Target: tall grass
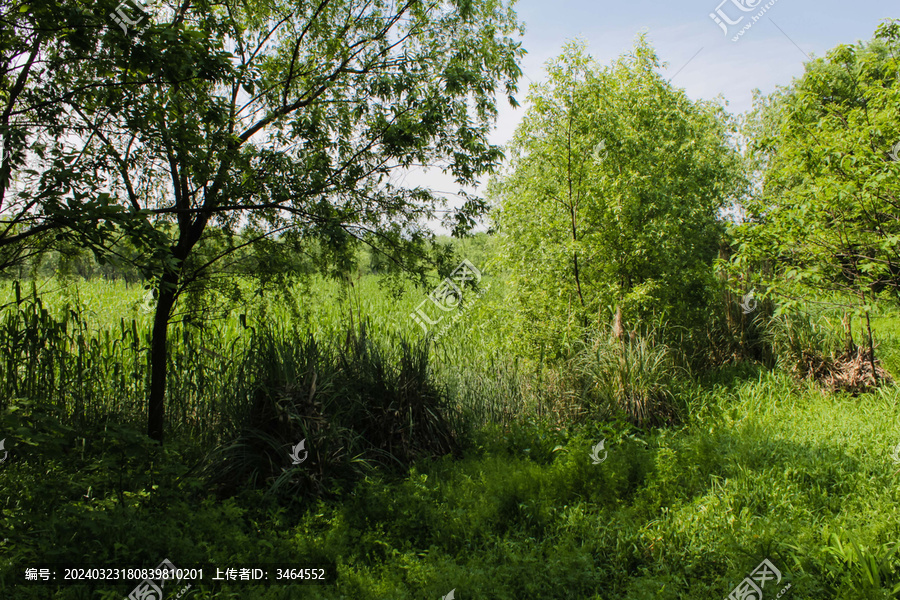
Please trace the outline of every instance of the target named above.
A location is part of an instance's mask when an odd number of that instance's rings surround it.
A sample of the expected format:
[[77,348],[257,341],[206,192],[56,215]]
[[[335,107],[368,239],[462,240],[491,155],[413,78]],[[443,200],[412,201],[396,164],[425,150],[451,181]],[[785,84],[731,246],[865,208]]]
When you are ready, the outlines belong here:
[[677,417],[674,403],[673,382],[683,375],[682,370],[676,366],[672,351],[664,344],[657,341],[653,330],[645,335],[634,335],[620,339],[606,331],[592,332],[573,361],[574,370],[582,378],[587,401],[600,416],[612,417],[622,415],[626,420],[641,426],[654,425],[673,422]]
[[59,408],[75,422],[98,418],[109,412],[132,414],[139,411],[143,392],[146,369],[145,361],[140,359],[142,347],[146,340],[136,322],[122,318],[112,327],[99,331],[92,329],[79,306],[66,302],[53,314],[33,287],[30,294],[23,294],[20,285],[14,284],[14,299],[0,315],[0,361],[4,366],[0,375],[0,409],[14,398],[31,398]]
[[[231,374],[226,367],[246,349],[247,340],[258,323],[288,325],[323,342],[345,338],[348,328],[366,319],[370,336],[377,337],[385,349],[397,348],[397,339],[418,340],[426,335],[410,315],[431,291],[407,285],[397,292],[383,287],[376,276],[367,276],[342,281],[313,277],[283,289],[258,294],[249,281],[238,281],[241,299],[215,297],[204,304],[215,305],[214,318],[197,318],[190,303],[179,303],[171,322],[170,339],[171,369],[175,376],[169,382],[169,402],[184,404],[180,416],[191,415],[191,420],[208,417],[207,411],[223,409],[218,389],[231,384]],[[499,417],[520,410],[515,384],[498,382],[498,377],[523,378],[533,372],[532,365],[517,364],[511,356],[515,348],[508,343],[509,323],[503,286],[487,277],[486,294],[467,300],[466,311],[430,345],[433,367],[444,384],[461,391],[460,400],[474,408],[472,395],[463,388],[476,389],[478,385],[496,383],[498,388],[507,390],[485,414]],[[38,299],[46,310],[45,318],[59,322],[66,318],[66,310],[74,311],[86,338],[96,338],[102,345],[104,336],[121,337],[123,326],[137,336],[127,344],[129,361],[119,360],[133,381],[133,389],[122,397],[130,400],[122,409],[140,412],[151,312],[142,309],[146,290],[141,286],[112,281],[80,281],[76,283],[53,279],[31,282],[32,291],[19,294],[28,302]],[[16,281],[0,285],[0,318],[16,312]],[[40,324],[31,334],[40,339],[45,328]],[[472,383],[461,384],[459,375],[465,371]],[[121,390],[113,389],[108,396],[121,395]],[[98,403],[98,408],[109,409],[107,403]],[[46,342],[56,348],[53,338]]]
[[[211,320],[192,319],[188,311],[170,323],[166,418],[168,435],[186,437],[221,449],[220,471],[225,479],[271,484],[279,478],[288,447],[307,437],[322,472],[353,474],[361,464],[406,465],[423,456],[435,456],[451,451],[476,412],[488,419],[502,419],[510,410],[479,411],[474,390],[457,394],[459,387],[446,385],[459,357],[475,358],[461,336],[447,336],[436,353],[408,315],[419,300],[412,294],[396,299],[378,290],[373,279],[347,286],[321,280],[314,285],[301,285],[278,298],[262,297]],[[82,289],[62,286],[46,294],[57,306],[47,307],[35,283],[28,294],[15,282],[9,290],[8,304],[0,315],[0,360],[7,367],[0,376],[0,410],[19,397],[53,404],[68,423],[116,420],[143,428],[146,418],[147,367],[149,314],[140,310],[145,290],[106,283],[85,283]],[[95,298],[90,308],[81,304],[84,291]],[[105,285],[108,297],[97,293]]]
[[[409,343],[402,339],[390,348],[370,337],[365,322],[348,331],[344,342],[326,344],[287,328],[261,329],[253,333],[249,351],[241,358],[234,387],[227,395],[233,413],[234,437],[214,452],[206,473],[226,494],[248,485],[268,487],[270,491],[293,497],[309,492],[318,495],[357,477],[373,465],[404,468],[422,457],[434,458],[456,450],[461,423],[429,367],[428,341]],[[289,449],[303,440],[309,461],[302,470],[292,468]]]
[[767,333],[767,338],[773,349],[778,367],[801,377],[818,376],[841,351],[843,342],[839,329],[823,315],[812,315],[796,312],[789,312],[776,316],[770,321]]
[[[136,313],[105,313],[102,324],[87,317],[97,312],[82,305],[79,296],[57,297],[61,306],[47,307],[35,284],[27,294],[17,281],[11,287],[12,297],[0,314],[0,361],[4,366],[0,378],[0,410],[14,399],[24,398],[55,406],[71,424],[111,419],[141,424],[146,417],[148,330],[148,316]],[[199,327],[183,321],[171,324],[168,387],[166,414],[168,431],[190,434],[216,431],[219,420],[217,399],[221,396],[234,364],[225,357],[239,356],[242,339],[229,324],[215,323]]]

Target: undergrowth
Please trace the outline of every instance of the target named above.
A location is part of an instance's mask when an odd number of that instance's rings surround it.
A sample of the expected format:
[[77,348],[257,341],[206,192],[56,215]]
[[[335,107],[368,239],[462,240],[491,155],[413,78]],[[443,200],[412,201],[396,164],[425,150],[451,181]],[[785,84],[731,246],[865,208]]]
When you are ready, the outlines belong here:
[[[891,382],[850,396],[792,375],[789,360],[827,349],[811,337],[774,346],[783,363],[777,371],[753,362],[732,362],[698,375],[677,371],[667,349],[643,338],[594,342],[570,370],[519,361],[449,334],[438,348],[399,334],[379,321],[348,329],[278,325],[249,316],[203,330],[184,323],[173,343],[179,370],[203,360],[205,370],[183,378],[172,399],[172,434],[162,448],[142,434],[143,339],[126,320],[98,329],[72,304],[69,313],[48,308],[37,294],[23,294],[0,318],[5,342],[0,431],[10,455],[0,468],[0,598],[122,599],[134,585],[12,587],[23,567],[52,561],[151,568],[167,557],[176,565],[278,563],[328,565],[335,577],[330,585],[288,587],[201,583],[190,590],[189,598],[417,599],[445,597],[507,599],[688,599],[726,596],[766,558],[782,574],[771,596],[791,585],[784,598],[900,598],[899,430],[900,394]],[[301,465],[292,464],[291,451],[303,439],[307,455]]]

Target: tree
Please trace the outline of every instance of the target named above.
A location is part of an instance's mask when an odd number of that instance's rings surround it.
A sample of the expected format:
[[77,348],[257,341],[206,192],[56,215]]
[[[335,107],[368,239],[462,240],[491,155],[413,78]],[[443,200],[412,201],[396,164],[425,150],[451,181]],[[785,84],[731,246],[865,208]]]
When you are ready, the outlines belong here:
[[[737,267],[765,260],[778,266],[764,283],[786,308],[803,301],[834,301],[868,317],[868,309],[880,298],[900,300],[900,135],[900,24],[889,20],[878,27],[872,41],[851,46],[841,45],[830,51],[826,57],[808,62],[803,76],[768,97],[758,97],[747,127],[760,184],[745,206],[746,218],[733,232],[739,248],[732,261]],[[868,326],[869,356],[874,374],[873,339]]]
[[498,202],[498,226],[504,243],[503,258],[515,288],[522,323],[534,345],[554,349],[600,317],[608,322],[618,304],[627,320],[666,319],[673,325],[702,324],[713,280],[712,267],[722,230],[718,211],[741,189],[740,158],[728,141],[732,129],[720,105],[690,101],[682,91],[673,88],[659,75],[660,60],[642,37],[631,54],[623,56],[608,67],[599,67],[578,44],[567,44],[563,54],[548,65],[548,82],[532,87],[529,109],[511,144],[511,164],[504,178],[493,183],[492,193]]
[[[93,230],[110,210],[93,191],[101,185],[86,164],[76,125],[66,114],[65,98],[76,96],[98,81],[82,79],[81,65],[96,63],[102,21],[98,15],[82,6],[37,0],[33,2],[9,2],[0,7],[0,112],[0,272],[45,252],[57,238],[75,235],[75,229],[67,226],[78,224],[82,235],[97,235]],[[102,0],[94,9],[102,11],[109,2]]]
[[[202,1],[159,8],[132,30],[112,27],[105,38],[113,73],[82,64],[99,82],[106,75],[114,75],[117,86],[96,86],[91,93],[65,100],[90,135],[91,168],[108,177],[109,193],[97,194],[121,210],[109,235],[126,236],[140,251],[139,262],[146,276],[155,280],[156,302],[149,357],[148,432],[153,439],[163,440],[169,320],[180,295],[200,288],[219,263],[237,249],[278,236],[282,243],[300,245],[314,238],[323,250],[322,269],[339,273],[353,260],[352,243],[358,239],[378,246],[406,269],[422,268],[424,243],[431,237],[424,224],[444,202],[428,189],[391,184],[390,173],[420,165],[436,165],[453,175],[461,186],[470,185],[501,161],[502,152],[486,138],[496,115],[496,94],[502,90],[513,103],[521,48],[511,36],[518,28],[512,9],[498,0],[409,0],[397,3],[380,0],[339,0],[209,3]],[[486,207],[480,198],[471,197],[453,214],[457,231],[464,231]],[[138,42],[128,37],[141,30]]]

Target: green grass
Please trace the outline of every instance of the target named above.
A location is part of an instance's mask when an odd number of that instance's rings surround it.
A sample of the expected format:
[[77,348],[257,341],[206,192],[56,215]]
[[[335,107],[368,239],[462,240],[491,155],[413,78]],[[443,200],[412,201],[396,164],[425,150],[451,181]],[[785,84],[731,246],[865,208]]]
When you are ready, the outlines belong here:
[[[99,281],[75,283],[48,280],[19,286],[24,303],[16,308],[15,282],[0,283],[0,323],[6,323],[7,343],[3,345],[10,362],[33,366],[35,372],[20,378],[27,384],[0,380],[0,408],[14,396],[42,397],[75,412],[69,398],[83,399],[79,408],[92,418],[112,413],[138,424],[145,418],[143,401],[150,313],[142,308],[147,293],[141,286]],[[216,430],[205,423],[237,417],[222,402],[237,376],[234,367],[247,348],[253,330],[274,325],[288,328],[301,337],[309,335],[324,343],[344,339],[349,328],[365,320],[369,333],[389,348],[399,348],[399,340],[416,341],[424,335],[410,315],[429,292],[408,286],[398,298],[381,289],[375,277],[364,277],[348,285],[319,278],[286,290],[278,296],[256,297],[248,282],[241,282],[244,297],[239,304],[214,293],[205,321],[184,321],[193,307],[184,301],[171,319],[167,420],[167,430],[197,436]],[[493,380],[495,372],[516,370],[498,343],[503,332],[495,326],[490,307],[504,305],[501,286],[492,284],[432,346],[432,366],[440,380],[454,392],[454,396],[483,422],[493,415],[517,412],[521,401],[512,390],[500,388],[487,406],[469,391]],[[34,342],[28,347],[20,343],[23,338]],[[59,334],[45,340],[48,331]]]
[[[815,389],[800,388],[783,376],[766,374],[713,392],[721,411],[680,428],[646,436],[626,427],[594,426],[558,431],[523,424],[508,431],[486,428],[462,457],[422,462],[407,475],[395,478],[374,474],[337,499],[287,511],[268,498],[252,493],[212,503],[189,477],[176,481],[188,468],[179,461],[186,448],[158,450],[121,429],[92,434],[84,454],[57,458],[57,449],[39,445],[42,461],[15,462],[3,471],[7,496],[2,517],[14,532],[3,545],[4,560],[68,559],[91,563],[149,564],[166,555],[177,565],[197,562],[334,561],[340,574],[336,586],[253,592],[258,598],[439,598],[455,587],[459,598],[695,598],[713,594],[723,597],[764,558],[769,558],[792,584],[793,598],[889,598],[866,588],[865,570],[837,556],[837,549],[855,543],[865,556],[886,556],[900,534],[898,475],[889,455],[900,436],[900,395],[894,390],[857,398],[825,396]],[[235,587],[230,594],[201,586],[191,593],[197,598],[247,597],[248,589]],[[590,448],[604,437],[609,458],[597,466],[590,462]],[[890,585],[900,584],[900,564],[894,554],[885,568]],[[74,589],[56,593],[57,598],[81,598]],[[103,475],[91,467],[106,465]],[[122,467],[126,480],[115,480]]]
[[[34,368],[28,394],[3,398],[0,427],[12,455],[0,468],[0,598],[123,598],[134,585],[10,590],[12,567],[54,561],[153,567],[166,557],[177,565],[276,562],[335,564],[335,585],[293,588],[198,585],[187,598],[437,599],[456,589],[456,598],[637,599],[723,598],[766,557],[780,570],[791,590],[784,598],[900,598],[900,511],[900,473],[890,454],[900,441],[900,391],[895,385],[855,397],[826,393],[781,372],[741,363],[670,388],[684,416],[679,425],[649,430],[587,414],[573,421],[565,374],[515,358],[502,317],[509,308],[501,285],[497,282],[436,345],[414,379],[398,375],[404,354],[399,340],[415,337],[417,326],[407,317],[426,293],[412,289],[398,300],[381,291],[374,279],[362,278],[343,301],[339,285],[319,280],[290,300],[252,300],[203,330],[175,324],[169,443],[160,449],[143,436],[141,386],[130,381],[127,364],[140,373],[147,316],[136,308],[145,291],[116,284],[79,284],[76,292],[44,281],[47,314],[33,313],[57,337],[37,336],[29,357],[55,367],[56,380]],[[466,417],[456,453],[432,459],[427,451],[408,470],[377,467],[361,440],[346,457],[314,457],[297,473],[272,471],[219,497],[209,485],[207,452],[222,438],[233,435],[253,390],[264,390],[262,397],[308,417],[308,356],[320,354],[317,385],[325,406],[345,411],[328,420],[348,430],[381,414],[377,398],[391,401],[405,394],[390,386],[419,386],[425,395],[438,393]],[[340,363],[352,306],[356,325],[363,316],[374,344],[385,353]],[[874,321],[889,358],[900,328],[888,314]],[[254,345],[254,331],[267,321],[281,331],[280,346]],[[59,330],[67,299],[74,307],[77,296],[92,307]],[[346,486],[312,476],[326,467],[342,471]],[[607,460],[593,465],[589,452],[604,439]],[[72,391],[80,393],[85,416],[76,419]],[[417,447],[402,437],[385,437],[385,445]],[[308,333],[321,349],[304,350]],[[355,439],[332,431],[323,440]],[[13,293],[4,285],[0,303]]]

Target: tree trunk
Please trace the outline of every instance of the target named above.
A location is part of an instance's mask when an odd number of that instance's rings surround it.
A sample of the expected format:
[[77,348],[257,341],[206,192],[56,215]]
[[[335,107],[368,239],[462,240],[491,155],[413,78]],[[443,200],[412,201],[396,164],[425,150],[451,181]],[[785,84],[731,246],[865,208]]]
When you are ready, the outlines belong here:
[[167,343],[168,323],[175,300],[178,279],[176,274],[165,274],[160,278],[157,304],[153,325],[149,358],[150,384],[148,403],[148,436],[162,444],[164,431],[165,409],[165,400],[167,377],[167,364],[168,348]]
[[580,274],[577,255],[577,251],[574,251],[573,254],[574,274],[576,283],[577,291],[581,304],[584,309],[585,303],[582,293],[581,285],[580,280]]
[[874,355],[874,343],[870,320],[869,312],[866,310],[866,321],[868,333],[869,354],[869,358],[874,383],[877,387],[879,380]]
[[[866,309],[865,314],[868,337],[868,342],[869,360],[872,371],[873,382],[877,387],[878,383],[878,375],[874,355],[874,343],[870,319],[869,311]],[[866,300],[864,292],[860,291],[860,297],[861,303],[865,308],[865,300]]]
[[846,353],[849,358],[856,350],[856,346],[853,339],[852,326],[852,317],[850,311],[844,314],[843,323],[846,334]]

